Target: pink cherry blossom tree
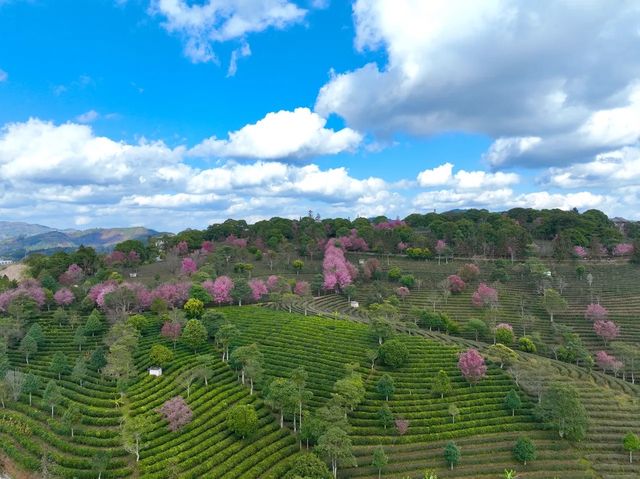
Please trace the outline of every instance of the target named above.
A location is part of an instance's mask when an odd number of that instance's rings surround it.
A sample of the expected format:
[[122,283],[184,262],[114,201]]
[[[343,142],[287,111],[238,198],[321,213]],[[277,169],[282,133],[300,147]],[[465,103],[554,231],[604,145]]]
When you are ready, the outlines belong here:
[[395,425],[399,435],[402,436],[407,433],[410,424],[409,420],[398,418],[399,419],[395,419]]
[[191,422],[193,414],[191,409],[186,402],[181,396],[177,396],[166,401],[157,411],[158,412],[165,417],[168,422],[168,429],[174,432],[180,429]]
[[369,247],[365,240],[358,235],[357,229],[353,228],[350,232],[349,236],[343,236],[338,238],[337,241],[341,244],[343,248],[349,251],[368,251]]
[[581,246],[574,246],[573,251],[574,255],[578,258],[582,259],[587,258],[588,254],[585,248]]
[[238,248],[245,248],[247,245],[247,239],[243,238],[239,238],[232,234],[225,239],[225,243],[229,246],[235,247]]
[[187,257],[182,260],[181,267],[181,273],[186,276],[190,276],[197,271],[197,265],[195,261],[191,258]]
[[471,384],[475,384],[486,376],[487,367],[484,359],[476,349],[472,348],[463,353],[460,353],[458,363],[458,368],[467,381]]
[[585,314],[585,318],[591,321],[606,320],[608,317],[608,313],[607,309],[600,305],[601,304],[593,303],[588,305]]
[[407,243],[403,242],[399,242],[397,245],[397,248],[400,253],[403,253],[409,246]]
[[327,290],[337,291],[352,283],[355,269],[346,259],[342,249],[337,247],[333,241],[329,241],[325,249],[325,255],[323,261],[324,288]]
[[212,253],[215,249],[215,247],[214,243],[208,240],[206,240],[202,242],[201,246],[201,250],[204,254],[208,254]]
[[234,287],[234,283],[232,279],[227,276],[219,276],[213,283],[212,289],[210,293],[215,302],[219,304],[226,303],[230,303],[232,300],[231,293]]
[[484,283],[480,283],[477,289],[472,296],[472,303],[475,307],[482,308],[482,307],[487,308],[495,309],[498,304],[498,295],[497,290],[489,286]]
[[184,256],[188,254],[189,253],[189,249],[188,244],[186,241],[181,241],[176,245],[175,249],[176,253],[180,256]]
[[620,329],[615,322],[608,320],[599,320],[594,323],[593,327],[595,334],[599,336],[603,341],[606,347],[608,342],[614,339],[619,336]]
[[66,271],[59,276],[59,281],[62,285],[69,286],[80,283],[84,277],[84,272],[81,267],[74,263],[70,265]]
[[616,358],[615,356],[611,355],[604,351],[598,351],[596,354],[596,362],[598,365],[605,373],[610,370],[617,376],[618,371],[624,367],[624,363]]
[[126,254],[120,251],[114,251],[105,257],[105,263],[109,266],[114,266],[124,264],[127,258]]
[[400,287],[396,288],[395,292],[398,297],[403,301],[410,295],[410,289],[404,286]]
[[175,349],[176,344],[181,335],[182,327],[179,322],[174,322],[166,321],[163,325],[160,332],[161,336],[172,341],[174,349]]
[[297,281],[294,287],[294,294],[295,294],[299,296],[306,296],[310,295],[311,291],[310,285],[308,282],[304,281]]
[[455,275],[449,275],[447,279],[448,285],[449,285],[449,289],[451,293],[456,294],[461,293],[465,289],[466,285],[463,279],[459,276],[454,274]]
[[465,282],[471,281],[477,279],[480,274],[480,269],[476,264],[470,263],[466,263],[468,264],[463,265],[458,272],[458,274]]
[[56,303],[60,306],[64,307],[72,304],[75,298],[73,293],[67,288],[60,288],[54,295],[54,299]]
[[441,256],[446,253],[448,247],[445,241],[441,239],[436,242],[435,249],[436,252],[438,257],[438,264],[440,264]]
[[251,290],[251,296],[254,301],[259,301],[265,296],[269,293],[265,282],[261,279],[253,278],[248,283]]
[[634,252],[634,248],[633,244],[627,243],[622,243],[616,245],[613,251],[613,255],[616,256],[626,256],[630,255]]

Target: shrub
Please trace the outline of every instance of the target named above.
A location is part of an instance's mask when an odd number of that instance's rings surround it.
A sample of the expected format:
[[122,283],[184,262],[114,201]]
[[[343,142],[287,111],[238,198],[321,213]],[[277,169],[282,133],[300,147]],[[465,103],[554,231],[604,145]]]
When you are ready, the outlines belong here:
[[236,405],[229,410],[226,422],[227,426],[233,433],[242,438],[244,438],[252,434],[257,430],[258,422],[258,417],[254,407],[251,405]]
[[380,347],[379,354],[384,364],[393,368],[398,368],[405,364],[409,357],[409,352],[407,346],[398,339],[392,339],[387,341]]
[[520,350],[525,352],[534,353],[538,350],[535,344],[529,337],[525,336],[524,336],[520,338],[518,343],[519,345]]

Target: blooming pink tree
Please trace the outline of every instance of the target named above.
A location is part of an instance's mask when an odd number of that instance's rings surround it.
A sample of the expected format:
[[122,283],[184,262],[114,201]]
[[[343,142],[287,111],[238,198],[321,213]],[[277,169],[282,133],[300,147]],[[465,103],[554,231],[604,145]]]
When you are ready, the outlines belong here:
[[459,355],[458,368],[467,381],[471,384],[475,384],[486,376],[487,367],[484,359],[476,349],[471,348]]
[[275,292],[279,289],[280,283],[280,278],[275,275],[271,275],[267,278],[266,285],[269,292]]
[[127,258],[127,257],[124,252],[118,251],[114,251],[105,257],[105,263],[109,266],[113,266],[117,265],[124,264]]
[[363,266],[363,275],[366,280],[372,279],[381,269],[380,263],[378,259],[373,258],[366,260]]
[[480,283],[477,289],[472,296],[472,303],[474,306],[479,308],[484,307],[488,307],[492,309],[496,308],[498,304],[498,295],[497,290],[489,286],[484,283]]
[[588,305],[585,314],[585,318],[588,320],[595,321],[602,320],[606,320],[608,316],[608,310],[599,304],[593,303]]
[[176,245],[175,249],[177,254],[181,256],[187,255],[189,253],[189,249],[188,244],[186,241],[181,241]]
[[440,264],[440,260],[442,255],[446,253],[447,249],[447,245],[445,241],[441,239],[436,242],[435,249],[436,252],[438,257],[438,264]]
[[208,254],[212,253],[215,249],[215,246],[213,242],[206,240],[201,244],[201,250],[204,254]]
[[153,290],[151,294],[154,299],[159,298],[165,301],[170,307],[177,308],[182,307],[189,297],[189,292],[192,284],[188,282],[181,282],[183,283],[167,284],[169,283],[160,285]]
[[630,255],[634,252],[634,248],[633,244],[625,243],[620,243],[622,244],[618,244],[614,247],[613,254],[615,256],[626,256]]
[[396,220],[389,220],[378,223],[374,226],[375,229],[380,230],[392,230],[398,228],[405,227],[406,225],[407,224],[403,221],[399,219],[394,219]]
[[619,336],[620,328],[613,321],[605,320],[599,320],[594,323],[593,327],[595,334],[599,336],[603,340],[605,344]]
[[269,292],[267,288],[266,283],[261,279],[254,278],[249,281],[249,286],[251,290],[251,296],[254,301],[258,301],[262,299]]
[[403,242],[399,242],[397,245],[397,248],[400,253],[403,253],[409,246],[407,243]]
[[220,276],[216,278],[213,284],[211,294],[215,302],[219,304],[226,303],[230,303],[232,300],[231,293],[234,287],[234,283],[232,279],[227,276]]
[[84,276],[84,272],[81,267],[74,263],[70,265],[66,271],[60,275],[59,280],[60,283],[66,286],[70,286],[81,282]]
[[399,418],[395,420],[395,425],[399,435],[402,436],[408,431],[409,425],[410,425],[409,420]]
[[118,287],[117,281],[109,280],[97,284],[92,287],[88,293],[88,297],[96,304],[101,308],[104,308],[105,302],[105,296],[115,291]]
[[191,258],[187,257],[182,260],[181,267],[181,273],[186,276],[190,276],[191,275],[197,271],[197,265],[195,261]]
[[598,351],[596,354],[596,362],[598,365],[605,373],[610,370],[617,376],[618,371],[624,367],[624,363],[616,358],[615,356],[609,354],[604,351]]
[[131,250],[127,255],[126,261],[126,265],[133,268],[134,267],[140,264],[141,260],[140,256],[138,252],[134,250]]
[[323,261],[324,289],[337,291],[352,283],[355,268],[347,261],[344,255],[344,251],[340,248],[336,247],[333,241],[329,241],[325,249],[325,255]]
[[349,251],[368,251],[369,247],[365,240],[358,235],[357,229],[353,228],[350,232],[349,236],[342,236],[337,239],[340,243],[343,248]]
[[465,289],[466,285],[463,279],[459,276],[454,274],[447,277],[447,282],[451,293],[456,294],[461,293]]
[[587,258],[588,254],[585,248],[581,246],[574,246],[573,251],[574,255],[579,258],[582,259]]
[[157,411],[158,412],[165,417],[168,422],[168,429],[174,432],[191,422],[193,414],[191,409],[186,402],[181,396],[177,396],[166,401]]
[[160,332],[161,336],[172,341],[174,349],[177,342],[181,335],[182,327],[179,322],[174,322],[166,321],[163,325]]
[[465,282],[471,281],[477,279],[480,274],[480,269],[476,264],[470,263],[466,263],[468,264],[463,265],[458,272],[458,274]]
[[225,244],[226,244],[233,247],[241,248],[245,248],[247,245],[247,239],[243,238],[239,238],[232,234],[225,239]]
[[401,286],[401,287],[396,288],[395,292],[398,297],[402,300],[404,301],[410,294],[410,290],[406,287],[405,286]]
[[42,308],[46,301],[46,295],[45,291],[37,280],[31,279],[21,281],[17,288],[9,290],[1,294],[0,295],[0,311],[6,312],[13,301],[19,298],[26,298],[32,300],[38,308]]
[[304,281],[297,281],[294,288],[294,294],[298,295],[299,296],[306,296],[310,295],[311,291],[310,285],[308,282]]
[[54,295],[54,299],[56,303],[60,306],[64,307],[72,304],[75,298],[73,293],[67,288],[60,288]]

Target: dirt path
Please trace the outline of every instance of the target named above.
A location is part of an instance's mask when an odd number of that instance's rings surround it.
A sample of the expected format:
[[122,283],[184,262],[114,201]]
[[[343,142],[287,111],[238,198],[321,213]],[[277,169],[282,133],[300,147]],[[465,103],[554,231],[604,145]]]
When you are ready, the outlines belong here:
[[[27,266],[23,264],[12,264],[0,270],[0,276],[7,276],[11,280],[20,280],[24,276],[26,272]],[[5,479],[1,477],[0,477],[0,479]]]

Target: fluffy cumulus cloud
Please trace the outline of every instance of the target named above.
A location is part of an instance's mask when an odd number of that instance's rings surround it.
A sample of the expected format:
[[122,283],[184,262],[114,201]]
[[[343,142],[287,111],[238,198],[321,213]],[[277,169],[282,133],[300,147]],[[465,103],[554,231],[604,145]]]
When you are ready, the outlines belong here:
[[640,133],[637,80],[640,76],[640,66],[635,53],[640,49],[640,4],[632,0],[621,0],[614,9],[605,1],[578,3],[571,0],[545,0],[534,2],[515,0],[490,0],[479,2],[459,0],[357,0],[353,6],[356,31],[355,45],[358,50],[385,50],[387,59],[384,65],[370,63],[352,71],[335,74],[319,93],[315,108],[323,117],[334,112],[345,118],[350,127],[384,136],[400,131],[426,136],[450,130],[485,134],[497,139],[485,158],[494,168],[515,165],[556,165],[591,160],[594,155],[636,142]]
[[454,165],[449,162],[434,168],[425,170],[419,173],[417,178],[419,186],[423,187],[450,186],[456,189],[467,190],[497,188],[517,184],[520,180],[519,176],[514,173],[497,172],[493,173],[482,171],[473,171],[459,170],[454,175],[453,171]]
[[222,157],[264,159],[298,159],[353,150],[363,141],[361,134],[349,128],[344,128],[338,131],[326,128],[326,119],[306,108],[298,108],[293,111],[282,111],[270,113],[254,124],[249,124],[238,130],[228,134],[228,139],[209,138],[190,150],[191,155],[205,157]]
[[[152,0],[150,12],[163,18],[163,27],[169,32],[179,35],[184,43],[184,53],[193,63],[218,61],[213,47],[214,43],[243,39],[250,34],[263,31],[271,28],[282,29],[302,21],[306,14],[306,10],[287,0],[207,0],[203,2],[195,3],[184,0]],[[246,43],[238,50],[233,52],[229,74],[234,75],[239,56],[247,56],[251,53]]]
[[[259,219],[275,215],[298,216],[311,209],[328,213],[343,212],[347,214],[377,214],[400,200],[379,177],[355,178],[344,167],[322,168],[315,164],[294,164],[273,159],[336,153],[360,141],[345,140],[345,134],[325,129],[323,120],[307,110],[302,116],[316,121],[317,128],[309,132],[302,127],[303,140],[291,143],[297,131],[286,121],[277,128],[268,125],[269,146],[260,142],[267,140],[258,124],[242,129],[221,145],[208,146],[208,153],[223,157],[214,167],[194,166],[186,146],[171,147],[160,141],[141,140],[134,144],[96,135],[90,125],[75,123],[56,124],[36,119],[5,125],[0,131],[0,216],[65,226],[71,221],[78,225],[139,224],[169,229],[199,226],[234,215],[248,218]],[[264,147],[270,161],[260,160],[258,152]],[[233,161],[229,156],[251,158],[243,162]],[[278,128],[288,128],[285,135]]]

